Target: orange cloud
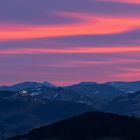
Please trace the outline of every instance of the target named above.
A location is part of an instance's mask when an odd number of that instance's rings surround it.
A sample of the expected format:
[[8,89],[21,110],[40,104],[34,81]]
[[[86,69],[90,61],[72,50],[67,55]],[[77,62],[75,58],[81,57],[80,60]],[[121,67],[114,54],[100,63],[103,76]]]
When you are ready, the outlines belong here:
[[140,0],[96,0],[99,1],[111,2],[124,3],[129,3],[136,4],[140,4]]
[[45,38],[56,37],[70,36],[77,35],[85,35],[104,34],[110,34],[122,32],[131,30],[140,27],[140,18],[127,17],[127,18],[110,17],[102,16],[90,15],[82,13],[67,13],[63,12],[65,13],[58,13],[62,16],[67,16],[76,17],[81,19],[83,20],[79,23],[55,25],[36,26],[26,25],[13,25],[13,24],[9,26],[8,25],[2,28],[2,24],[0,27],[0,40],[6,40],[27,39],[38,38],[42,38],[47,37]]
[[59,54],[63,53],[74,54],[76,53],[77,54],[92,53],[119,53],[140,52],[140,47],[123,47],[119,48],[115,47],[116,48],[112,47],[99,47],[101,48],[97,47],[92,48],[84,47],[86,48],[82,48],[68,49],[58,49],[36,48],[31,48],[15,49],[8,49],[2,50],[0,51],[0,55],[8,55],[23,54],[41,54],[56,53],[61,53]]

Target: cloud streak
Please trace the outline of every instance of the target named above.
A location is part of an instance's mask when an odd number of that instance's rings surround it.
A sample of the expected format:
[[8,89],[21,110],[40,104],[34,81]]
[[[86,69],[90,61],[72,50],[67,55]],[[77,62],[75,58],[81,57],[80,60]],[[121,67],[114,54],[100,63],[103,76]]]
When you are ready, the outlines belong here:
[[140,47],[123,47],[125,48],[121,47],[108,47],[110,48],[104,47],[99,47],[101,48],[95,47],[89,47],[91,48],[86,47],[86,48],[64,49],[53,49],[41,48],[37,49],[37,48],[35,49],[31,48],[15,49],[4,49],[0,51],[0,55],[8,55],[25,54],[42,54],[55,53],[62,54],[60,53],[71,54],[84,54],[88,53],[92,54],[105,53],[129,53],[140,52]]
[[136,1],[132,0],[98,0],[96,1],[107,2],[112,2],[121,3],[125,3],[136,4],[140,4],[140,0],[134,0]]
[[79,23],[56,25],[36,26],[22,25],[24,26],[18,25],[10,25],[12,26],[7,29],[5,26],[5,30],[3,27],[2,30],[0,32],[0,40],[10,40],[27,39],[38,38],[42,38],[46,37],[47,38],[68,36],[81,35],[92,35],[118,33],[126,31],[131,31],[131,30],[139,28],[140,23],[140,19],[138,18],[113,18],[101,16],[91,15],[87,15],[83,13],[65,13],[65,12],[61,14],[64,16],[76,17],[83,20],[84,21]]

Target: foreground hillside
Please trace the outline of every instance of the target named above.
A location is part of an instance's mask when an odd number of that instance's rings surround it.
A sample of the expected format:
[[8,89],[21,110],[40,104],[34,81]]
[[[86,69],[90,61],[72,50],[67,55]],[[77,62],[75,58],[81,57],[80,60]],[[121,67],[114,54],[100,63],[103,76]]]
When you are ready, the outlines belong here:
[[68,101],[45,100],[45,101],[39,99],[22,97],[15,96],[15,92],[10,92],[6,91],[4,92],[0,92],[0,138],[2,131],[6,137],[25,133],[30,130],[34,128],[48,124],[65,119],[73,116],[87,112],[94,110],[93,108],[84,104]]
[[140,120],[128,117],[105,113],[95,112],[91,112],[78,116],[74,117],[70,119],[58,122],[41,128],[35,129],[29,132],[27,135],[19,136],[9,139],[7,140],[139,140],[140,138]]

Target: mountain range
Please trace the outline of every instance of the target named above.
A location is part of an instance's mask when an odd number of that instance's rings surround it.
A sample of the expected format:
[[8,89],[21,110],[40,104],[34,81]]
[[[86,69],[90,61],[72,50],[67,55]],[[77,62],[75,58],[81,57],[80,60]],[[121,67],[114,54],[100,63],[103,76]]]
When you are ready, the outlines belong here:
[[[125,91],[129,91],[131,92],[140,90],[140,81],[126,82],[122,81],[124,82],[119,81],[121,82],[117,81],[112,82],[101,83],[93,82],[82,82],[78,84],[67,86],[68,87],[73,87],[78,85],[82,87],[82,86],[93,85],[91,86],[102,84],[106,85],[110,85],[111,86]],[[59,87],[49,82],[45,81],[41,83],[37,82],[33,82],[27,81],[25,82],[19,83],[14,85],[8,86],[0,86],[0,89],[1,91],[6,90],[15,91],[29,88],[33,88],[38,86],[53,87]]]
[[27,81],[25,82],[20,83],[10,86],[0,86],[0,91],[17,91],[30,88],[34,88],[39,86],[50,87],[56,87],[54,85],[46,81],[42,82],[44,83],[34,82]]
[[[140,82],[139,81],[135,82],[109,82],[105,83],[87,82],[82,82],[78,84],[68,86],[60,87],[54,85],[48,82],[39,83],[35,82],[25,82],[21,83],[11,86],[0,86],[0,116],[2,116],[0,119],[0,124],[4,127],[0,127],[0,131],[3,131],[3,128],[6,136],[13,136],[19,134],[25,133],[34,128],[40,127],[46,125],[81,114],[86,112],[93,111],[108,112],[113,113],[130,116],[140,117]],[[132,86],[128,87],[126,86],[127,84]],[[121,85],[125,83],[124,87]]]

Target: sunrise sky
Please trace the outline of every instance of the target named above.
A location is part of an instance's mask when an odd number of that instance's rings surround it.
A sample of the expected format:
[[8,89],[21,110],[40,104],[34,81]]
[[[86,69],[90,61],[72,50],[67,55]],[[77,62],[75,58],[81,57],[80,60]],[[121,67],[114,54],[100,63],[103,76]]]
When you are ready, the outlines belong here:
[[131,81],[140,80],[140,0],[0,0],[0,85],[7,85],[25,81],[49,81],[57,85],[67,85],[83,81],[95,81],[99,82],[112,81]]

